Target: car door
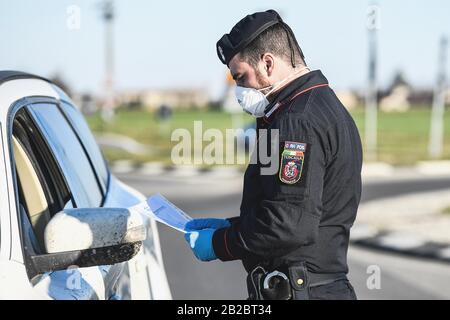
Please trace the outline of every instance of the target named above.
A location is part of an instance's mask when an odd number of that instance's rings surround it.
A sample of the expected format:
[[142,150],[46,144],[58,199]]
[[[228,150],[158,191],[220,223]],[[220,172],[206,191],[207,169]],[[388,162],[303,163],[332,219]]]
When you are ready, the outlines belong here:
[[[13,142],[19,188],[19,198],[23,200],[21,205],[22,231],[25,235],[24,252],[31,250],[40,251],[44,250],[42,242],[45,225],[54,214],[63,208],[74,207],[98,207],[102,205],[104,194],[104,186],[97,175],[78,137],[60,109],[57,101],[41,99],[35,99],[17,113],[14,125]],[[107,299],[113,296],[115,287],[124,267],[123,263],[112,266],[104,266],[84,268],[73,268],[63,271],[57,271],[42,275],[31,274],[30,280],[34,285],[34,289],[56,299]],[[34,185],[34,189],[28,190],[30,186]]]

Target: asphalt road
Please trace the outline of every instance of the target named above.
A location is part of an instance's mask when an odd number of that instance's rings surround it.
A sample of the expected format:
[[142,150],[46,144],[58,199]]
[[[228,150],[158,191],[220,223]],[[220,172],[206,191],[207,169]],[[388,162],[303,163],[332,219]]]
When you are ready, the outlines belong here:
[[[359,299],[450,299],[450,265],[434,261],[424,260],[372,250],[357,246],[350,246],[348,256],[349,276]],[[200,262],[195,259],[181,234],[165,226],[159,224],[159,230],[165,266],[174,299],[246,299],[245,272],[239,261],[223,263],[219,261],[207,262]],[[207,173],[201,176],[188,176],[182,177],[168,174],[164,176],[144,176],[132,174],[118,175],[118,178],[148,196],[156,192],[160,192],[193,217],[229,217],[238,215],[241,196],[242,177],[211,174]],[[364,184],[362,200],[363,201],[409,193],[450,187],[450,178],[442,179],[429,179],[410,179],[399,181],[380,181]],[[374,266],[380,273],[380,288],[368,289],[367,282],[370,281]]]

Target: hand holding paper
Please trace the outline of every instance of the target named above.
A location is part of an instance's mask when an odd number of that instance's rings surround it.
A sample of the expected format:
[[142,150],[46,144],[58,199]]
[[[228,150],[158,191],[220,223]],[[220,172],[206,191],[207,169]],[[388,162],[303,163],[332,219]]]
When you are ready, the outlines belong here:
[[189,221],[186,225],[186,229],[187,231],[194,230],[200,230],[210,228],[214,229],[218,229],[228,227],[231,225],[229,221],[225,219],[213,218],[201,218],[197,219],[193,219]]
[[231,226],[229,221],[225,219],[211,218],[193,219],[161,195],[155,194],[139,204],[128,209],[135,210],[140,213],[150,217],[168,226],[184,233],[186,241],[188,242],[195,256],[202,261],[209,261],[217,259],[213,249],[212,240],[215,230]]
[[160,194],[155,194],[147,199],[147,200],[136,205],[128,209],[131,210],[136,210],[142,214],[149,216],[154,219],[164,224],[181,232],[186,233],[186,224],[193,219],[182,211]]
[[189,232],[185,234],[185,239],[189,244],[196,258],[202,261],[209,261],[217,259],[216,255],[213,249],[212,240],[214,233],[217,229],[211,229],[203,229],[202,230]]

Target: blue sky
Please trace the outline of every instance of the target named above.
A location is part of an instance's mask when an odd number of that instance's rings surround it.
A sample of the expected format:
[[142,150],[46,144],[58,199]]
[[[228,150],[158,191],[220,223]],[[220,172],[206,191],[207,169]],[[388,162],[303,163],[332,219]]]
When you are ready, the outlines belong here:
[[[367,74],[367,39],[366,18],[369,1],[363,0],[268,1],[244,0],[213,1],[201,0],[183,1],[115,0],[117,15],[115,30],[116,83],[119,89],[198,87],[204,87],[214,96],[218,96],[223,88],[225,69],[216,56],[214,43],[239,20],[247,14],[271,8],[278,10],[284,19],[293,29],[311,67],[322,70],[334,88],[340,89],[355,88],[364,88]],[[93,0],[13,0],[0,0],[0,69],[18,69],[49,76],[57,72],[76,90],[98,92],[102,89],[104,66],[104,27],[100,19],[99,0]],[[436,77],[439,38],[445,34],[450,37],[450,1],[442,0],[413,1],[401,0],[378,0],[380,11],[379,50],[379,84],[385,87],[392,78],[395,70],[403,70],[408,80],[414,85],[422,87],[432,87]],[[67,8],[71,5],[77,5],[81,11],[80,30],[70,30],[66,25],[68,17]]]

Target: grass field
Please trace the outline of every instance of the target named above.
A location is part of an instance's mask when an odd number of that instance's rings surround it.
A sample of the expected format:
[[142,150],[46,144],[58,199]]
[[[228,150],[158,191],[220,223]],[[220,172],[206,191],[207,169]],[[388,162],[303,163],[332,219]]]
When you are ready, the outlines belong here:
[[[420,160],[428,160],[428,147],[431,111],[426,108],[417,108],[404,113],[384,113],[380,112],[378,115],[378,150],[377,154],[378,160],[397,165],[405,165],[412,164]],[[443,159],[450,159],[450,110],[447,110],[444,121],[445,130]],[[357,111],[352,113],[361,135],[361,138],[364,142],[364,111]]]
[[[86,118],[92,130],[97,134],[109,132],[128,136],[143,144],[148,145],[151,153],[144,155],[129,154],[125,152],[116,150],[103,150],[105,155],[108,160],[112,161],[120,159],[130,159],[138,162],[153,161],[160,161],[168,164],[171,163],[170,155],[172,148],[178,143],[171,141],[172,132],[176,129],[183,128],[189,130],[193,138],[194,121],[202,121],[202,127],[203,131],[210,129],[217,129],[224,133],[226,129],[233,129],[233,119],[232,115],[226,113],[215,111],[180,111],[174,112],[171,118],[166,121],[158,121],[154,114],[146,111],[126,111],[122,110],[117,112],[112,123],[105,123],[98,114]],[[248,115],[244,113],[240,118],[242,124],[249,124],[254,120]],[[207,144],[203,142],[203,147]]]
[[[108,160],[129,159],[140,162],[149,161],[160,161],[170,164],[170,154],[173,147],[177,142],[171,142],[171,133],[178,128],[184,128],[193,133],[194,121],[202,121],[203,130],[215,128],[223,132],[228,128],[233,128],[233,119],[230,114],[214,111],[176,111],[170,120],[158,122],[154,114],[144,111],[126,111],[122,110],[117,113],[113,121],[109,123],[104,123],[98,114],[87,117],[88,123],[95,133],[99,134],[109,132],[128,136],[141,143],[149,146],[150,153],[141,155],[129,154],[125,152],[116,150],[103,150]],[[405,113],[378,113],[378,161],[382,161],[397,165],[409,165],[421,160],[427,160],[427,148],[429,136],[430,118],[430,111],[426,108],[417,108]],[[450,112],[447,110],[445,118],[444,158],[450,159]],[[360,109],[351,113],[359,129],[361,137],[364,143],[364,111]],[[240,122],[245,124],[253,122],[251,117],[244,114]]]

